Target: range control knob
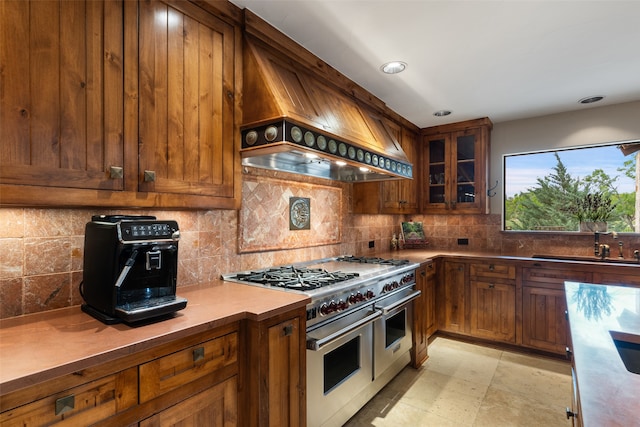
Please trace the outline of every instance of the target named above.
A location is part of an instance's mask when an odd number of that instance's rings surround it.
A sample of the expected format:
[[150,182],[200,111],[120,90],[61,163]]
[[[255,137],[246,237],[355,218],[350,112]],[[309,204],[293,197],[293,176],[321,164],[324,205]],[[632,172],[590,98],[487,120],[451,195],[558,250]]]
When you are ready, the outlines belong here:
[[365,294],[365,299],[369,300],[370,299],[374,298],[375,296],[374,292],[370,289],[368,289]]
[[339,300],[339,301],[337,304],[337,310],[340,311],[347,309],[349,305],[348,302],[347,302],[343,300]]
[[338,307],[335,301],[331,301],[328,308],[329,308],[329,313],[332,313],[337,311],[338,309]]
[[320,308],[320,314],[321,316],[325,316],[330,313],[328,305],[325,303],[326,304],[322,304]]
[[348,298],[348,303],[351,305],[353,305],[360,301],[358,299],[358,298],[356,294],[351,294]]

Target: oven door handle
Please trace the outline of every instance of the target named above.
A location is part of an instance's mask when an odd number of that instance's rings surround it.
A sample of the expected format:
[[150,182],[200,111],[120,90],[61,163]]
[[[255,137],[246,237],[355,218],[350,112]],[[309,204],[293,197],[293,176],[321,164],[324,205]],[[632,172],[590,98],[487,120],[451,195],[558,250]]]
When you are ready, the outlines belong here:
[[326,336],[318,339],[314,338],[308,338],[306,344],[307,349],[314,351],[318,351],[323,347],[336,341],[347,334],[361,327],[373,322],[382,316],[381,311],[375,311],[365,317],[353,323],[348,326]]
[[386,315],[394,310],[399,307],[415,299],[420,296],[422,292],[419,290],[415,290],[415,291],[405,297],[404,297],[399,300],[388,306],[382,307],[375,307],[376,309],[381,310],[383,315]]

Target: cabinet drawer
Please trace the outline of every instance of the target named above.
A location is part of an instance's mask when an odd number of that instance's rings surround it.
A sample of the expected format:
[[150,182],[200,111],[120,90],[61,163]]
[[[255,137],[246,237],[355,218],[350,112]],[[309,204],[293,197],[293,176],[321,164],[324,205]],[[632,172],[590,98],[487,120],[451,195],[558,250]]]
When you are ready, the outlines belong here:
[[126,409],[136,405],[138,400],[137,389],[137,369],[134,367],[46,397],[25,405],[7,411],[0,414],[0,426],[29,426],[50,425],[64,422],[64,425],[89,425],[108,418]]
[[579,271],[539,268],[523,268],[523,286],[545,287],[564,290],[564,281],[574,281],[591,283],[593,273],[585,271]]
[[197,379],[203,377],[223,368],[237,363],[237,348],[238,340],[237,333],[231,333],[179,351],[149,362],[139,366],[140,384],[140,403],[145,402]]
[[471,276],[478,276],[490,278],[494,278],[515,279],[516,274],[516,270],[515,265],[504,264],[490,263],[474,263],[470,265],[470,272]]

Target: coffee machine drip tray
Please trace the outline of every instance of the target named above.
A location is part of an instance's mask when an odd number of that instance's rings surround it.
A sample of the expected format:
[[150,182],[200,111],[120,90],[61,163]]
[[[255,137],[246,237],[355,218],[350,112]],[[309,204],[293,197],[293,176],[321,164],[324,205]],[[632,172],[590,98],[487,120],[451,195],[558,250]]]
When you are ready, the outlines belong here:
[[136,303],[130,303],[125,306],[116,306],[115,310],[119,318],[129,323],[135,322],[157,316],[161,316],[172,313],[176,311],[181,310],[187,306],[187,299],[177,296],[166,296],[157,298],[143,300]]

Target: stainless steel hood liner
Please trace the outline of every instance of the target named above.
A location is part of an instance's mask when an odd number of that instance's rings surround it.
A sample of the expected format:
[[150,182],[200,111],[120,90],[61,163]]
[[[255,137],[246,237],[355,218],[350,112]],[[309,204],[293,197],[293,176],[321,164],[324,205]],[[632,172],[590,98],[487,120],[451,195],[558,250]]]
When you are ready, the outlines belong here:
[[288,120],[282,119],[242,130],[242,148],[241,153],[243,165],[269,169],[347,182],[363,182],[406,178],[413,179],[413,169],[411,164],[341,140],[312,128]]

